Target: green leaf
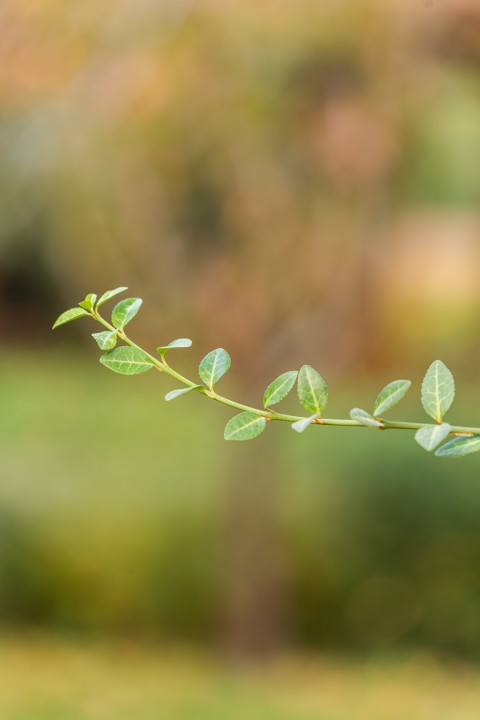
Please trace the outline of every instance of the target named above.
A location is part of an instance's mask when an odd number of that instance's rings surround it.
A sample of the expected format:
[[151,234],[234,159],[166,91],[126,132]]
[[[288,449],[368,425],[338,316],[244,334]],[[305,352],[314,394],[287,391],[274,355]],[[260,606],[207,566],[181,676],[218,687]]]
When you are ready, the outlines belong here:
[[138,312],[143,302],[143,300],[139,298],[127,298],[127,299],[120,301],[114,308],[112,312],[112,324],[117,328],[121,330],[133,319]]
[[194,385],[196,386],[191,386],[171,391],[165,395],[165,400],[168,401],[175,399],[177,397],[185,394],[195,390],[203,390],[203,386],[199,385]]
[[448,437],[452,429],[450,425],[446,423],[436,425],[430,425],[419,429],[415,435],[415,439],[419,445],[429,452],[433,451],[436,448]]
[[266,426],[266,418],[251,412],[246,411],[236,415],[227,422],[224,433],[225,440],[245,441],[255,438],[263,432]]
[[266,389],[263,398],[263,406],[266,408],[279,402],[286,397],[293,387],[298,375],[298,371],[287,371],[275,379]]
[[227,352],[223,348],[218,348],[208,353],[202,360],[199,366],[199,375],[203,382],[211,389],[228,370],[231,364],[231,359]]
[[302,433],[305,429],[311,425],[314,420],[320,416],[320,413],[315,413],[315,414],[292,423],[291,428],[297,432]]
[[444,416],[452,404],[455,394],[455,385],[453,376],[449,369],[441,361],[436,360],[431,365],[426,374],[422,384],[422,404],[427,414],[440,424]]
[[141,374],[150,370],[154,367],[152,362],[148,355],[138,348],[121,346],[105,354],[100,357],[100,362],[108,368],[116,372],[126,375],[134,375]]
[[374,416],[381,416],[393,407],[404,397],[411,385],[411,381],[407,380],[398,380],[389,384],[381,390],[375,402],[373,413]]
[[168,350],[176,348],[186,348],[191,347],[192,343],[190,339],[185,338],[181,338],[172,341],[166,346],[161,346],[156,349],[158,353],[163,356]]
[[435,454],[439,457],[458,457],[463,456],[480,451],[480,435],[474,435],[470,437],[458,437],[438,448]]
[[111,290],[105,292],[99,299],[97,303],[97,309],[102,305],[113,297],[120,293],[124,292],[129,288],[125,287],[118,287],[118,288]]
[[353,408],[350,412],[351,419],[364,425],[369,427],[373,427],[382,428],[383,424],[367,412],[362,409],[358,408]]
[[61,314],[57,319],[52,327],[54,329],[62,325],[77,319],[78,318],[86,316],[89,316],[89,314],[85,309],[78,307],[67,310]]
[[95,305],[95,303],[97,299],[97,295],[93,293],[91,293],[86,296],[85,300],[79,303],[79,306],[86,309],[88,311],[93,309]]
[[307,410],[313,413],[322,413],[326,406],[328,398],[328,390],[326,382],[320,374],[309,365],[303,365],[299,372],[297,390],[299,399],[302,406]]
[[93,333],[92,336],[95,340],[100,348],[100,349],[105,350],[111,350],[116,346],[117,342],[117,335],[115,332],[107,331],[97,333]]

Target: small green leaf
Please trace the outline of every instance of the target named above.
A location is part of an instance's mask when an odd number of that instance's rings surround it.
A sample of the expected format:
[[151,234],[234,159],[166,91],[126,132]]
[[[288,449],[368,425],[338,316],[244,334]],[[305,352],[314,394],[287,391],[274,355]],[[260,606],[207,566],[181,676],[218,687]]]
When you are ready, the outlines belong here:
[[143,300],[139,298],[127,298],[127,299],[120,301],[114,308],[112,312],[112,323],[117,329],[121,330],[133,319],[138,312],[143,302]]
[[263,432],[266,426],[266,418],[251,412],[246,411],[238,414],[229,420],[225,428],[224,437],[226,440],[245,441],[255,438]]
[[177,397],[185,394],[195,390],[202,390],[204,386],[198,385],[194,385],[196,386],[191,386],[171,391],[165,395],[165,400],[168,401],[175,399]]
[[315,414],[292,423],[291,428],[297,432],[301,433],[308,427],[312,424],[312,422],[320,416],[320,413],[315,413]]
[[124,292],[129,288],[125,287],[118,287],[118,288],[111,290],[105,292],[99,299],[97,303],[97,309],[102,305],[113,297],[120,293]]
[[361,424],[369,427],[373,427],[382,428],[383,424],[367,412],[359,408],[355,408],[351,410],[350,415],[351,419]]
[[117,342],[117,335],[115,332],[107,331],[97,333],[93,333],[92,336],[95,340],[100,348],[100,349],[105,350],[111,350],[116,346]]
[[263,406],[266,408],[279,402],[286,397],[293,387],[298,375],[298,371],[287,371],[275,379],[266,389],[263,398]]
[[80,317],[89,316],[89,314],[85,309],[78,307],[67,310],[58,317],[53,326],[52,329],[54,329],[62,325],[72,321]]
[[126,375],[134,375],[141,374],[150,370],[154,367],[152,362],[148,355],[138,348],[121,346],[105,354],[100,357],[100,362],[108,368],[118,373]]
[[446,423],[436,425],[430,425],[419,429],[415,435],[415,439],[419,445],[429,452],[433,451],[436,448],[448,437],[452,429],[450,425]]
[[375,402],[373,413],[374,416],[381,416],[393,407],[404,397],[411,385],[411,381],[407,380],[398,380],[389,384],[381,390]]
[[86,296],[85,300],[79,303],[79,306],[89,311],[93,309],[95,305],[96,299],[97,301],[97,295],[93,293],[91,293]]
[[328,398],[328,390],[326,382],[320,374],[309,365],[303,365],[299,372],[297,390],[299,399],[302,406],[307,410],[313,413],[322,413],[326,406]]
[[202,360],[199,366],[199,375],[202,381],[211,389],[228,370],[231,364],[231,359],[227,352],[223,348],[218,348],[208,353]]
[[190,339],[185,338],[181,338],[172,341],[166,346],[161,346],[156,349],[158,353],[163,356],[168,350],[176,348],[186,348],[191,347],[192,343]]
[[454,439],[437,449],[436,456],[441,457],[459,457],[480,451],[480,435],[474,435],[469,437],[458,437]]
[[455,385],[453,376],[449,369],[440,360],[436,360],[431,365],[426,374],[422,384],[422,404],[427,414],[440,424],[444,416],[452,404],[455,394]]

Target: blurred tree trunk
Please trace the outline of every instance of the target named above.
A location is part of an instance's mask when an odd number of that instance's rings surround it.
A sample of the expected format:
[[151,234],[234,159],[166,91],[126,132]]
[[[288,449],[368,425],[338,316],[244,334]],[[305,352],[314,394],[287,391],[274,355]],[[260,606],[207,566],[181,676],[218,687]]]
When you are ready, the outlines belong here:
[[278,453],[278,444],[267,428],[264,435],[257,442],[234,446],[230,452],[231,463],[227,499],[227,577],[224,637],[225,649],[234,659],[252,660],[267,656],[277,649],[285,638],[286,602],[286,588],[283,580],[285,559],[277,512],[279,493],[281,489],[281,463]]

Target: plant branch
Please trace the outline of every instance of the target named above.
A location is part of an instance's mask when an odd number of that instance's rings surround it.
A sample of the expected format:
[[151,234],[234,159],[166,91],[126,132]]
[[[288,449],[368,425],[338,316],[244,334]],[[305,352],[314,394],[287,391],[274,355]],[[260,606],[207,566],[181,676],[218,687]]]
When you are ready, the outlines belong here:
[[[164,355],[172,349],[191,347],[191,339],[179,338],[157,349],[159,356],[150,354],[128,337],[124,328],[136,315],[142,304],[141,298],[127,298],[117,303],[113,309],[110,323],[99,313],[99,307],[128,288],[122,287],[105,292],[99,299],[92,292],[77,306],[62,313],[54,324],[54,328],[81,317],[90,316],[107,330],[93,335],[99,347],[105,352],[99,360],[108,368],[124,375],[136,375],[154,369],[171,377],[184,387],[168,392],[166,399],[171,400],[190,391],[196,391],[217,402],[240,411],[226,423],[224,437],[228,440],[249,440],[263,433],[268,421],[288,422],[295,431],[302,432],[311,425],[415,431],[415,440],[427,451],[435,450],[438,456],[460,456],[480,451],[480,428],[454,425],[444,422],[444,417],[450,408],[455,396],[455,383],[451,371],[438,359],[433,362],[424,377],[421,390],[421,401],[426,414],[431,418],[430,422],[410,422],[385,419],[385,415],[404,397],[412,383],[408,380],[395,380],[382,389],[376,399],[371,413],[359,408],[352,408],[349,418],[324,418],[324,412],[328,398],[328,387],[323,377],[310,365],[303,365],[299,371],[289,370],[278,377],[265,389],[262,409],[244,404],[218,394],[214,387],[230,368],[231,360],[226,350],[219,348],[211,351],[201,360],[198,370],[201,383],[193,381],[178,372],[167,363]],[[289,394],[296,383],[299,403],[306,412],[306,416],[281,413],[271,408]],[[117,347],[118,340],[124,344]]]
[[[124,330],[119,331],[101,316],[98,311],[91,311],[91,316],[111,332],[117,332],[119,339],[129,346],[141,350],[151,361],[155,369],[168,375],[188,387],[195,387],[197,384],[174,370],[164,360],[160,360],[146,351],[127,336]],[[213,391],[206,388],[200,388],[199,392],[211,399],[224,405],[243,411],[250,412],[263,417],[270,421],[281,421],[291,423],[302,420],[304,416],[279,413],[273,410],[261,409],[235,401],[220,395]],[[379,419],[383,426],[377,429],[384,430],[391,429],[416,431],[431,425],[431,423],[409,422]],[[358,428],[366,428],[366,425],[352,419],[320,418],[313,419],[312,424],[319,425]],[[480,434],[480,427],[451,426],[450,435],[469,435]]]

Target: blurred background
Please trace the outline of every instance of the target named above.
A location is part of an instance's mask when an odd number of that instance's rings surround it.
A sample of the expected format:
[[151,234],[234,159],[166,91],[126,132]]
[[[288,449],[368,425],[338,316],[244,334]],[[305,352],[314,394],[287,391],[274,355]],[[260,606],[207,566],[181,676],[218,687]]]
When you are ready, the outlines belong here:
[[[411,378],[415,386],[395,416],[422,420],[418,386],[429,363],[439,356],[457,376],[457,400],[451,419],[479,425],[480,229],[480,5],[477,0],[89,0],[79,2],[4,0],[0,9],[0,677],[0,715],[7,720],[312,719],[479,718],[480,708],[480,470],[478,457],[443,462],[425,454],[408,435],[315,428],[301,436],[277,425],[251,444],[226,444],[221,437],[230,412],[197,396],[164,404],[168,378],[117,376],[98,365],[93,323],[81,320],[51,335],[53,319],[88,293],[123,285],[146,302],[130,333],[149,349],[178,337],[192,337],[194,346],[171,359],[192,378],[200,357],[215,346],[228,348],[233,369],[222,382],[224,393],[256,405],[268,383],[280,373],[309,362],[330,384],[329,416],[347,416],[350,406],[370,406],[381,386],[399,377]],[[295,397],[283,404],[295,413]]]

